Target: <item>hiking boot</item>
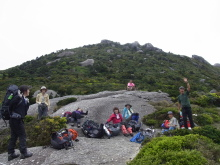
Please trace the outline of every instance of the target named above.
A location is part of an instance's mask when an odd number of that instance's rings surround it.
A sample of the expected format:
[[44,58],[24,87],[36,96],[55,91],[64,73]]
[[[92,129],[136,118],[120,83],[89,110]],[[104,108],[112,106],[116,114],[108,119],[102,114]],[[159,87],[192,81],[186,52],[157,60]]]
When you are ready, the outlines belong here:
[[128,137],[130,135],[128,134],[122,134],[126,137]]
[[79,124],[77,124],[77,127],[80,128],[82,126]]
[[34,153],[26,152],[28,153],[21,154],[20,159],[24,159],[32,156],[33,154]]
[[131,134],[129,135],[133,137],[133,133],[129,133]]
[[20,156],[20,154],[12,153],[13,154],[8,154],[8,161],[10,161]]

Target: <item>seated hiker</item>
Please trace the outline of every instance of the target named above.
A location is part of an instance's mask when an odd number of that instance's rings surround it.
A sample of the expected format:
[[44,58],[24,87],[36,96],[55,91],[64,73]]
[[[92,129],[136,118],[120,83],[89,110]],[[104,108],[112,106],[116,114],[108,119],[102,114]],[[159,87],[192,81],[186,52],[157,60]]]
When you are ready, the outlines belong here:
[[179,129],[179,125],[178,121],[174,116],[172,111],[169,111],[168,114],[169,118],[170,118],[168,126],[169,126],[169,130]]
[[87,110],[85,114],[81,108],[77,108],[77,110],[72,112],[72,117],[71,115],[72,119],[71,117],[73,124],[70,126],[74,126],[75,121],[77,123],[77,127],[80,128],[81,126],[81,118],[85,117],[82,115],[87,115],[88,113],[88,112]]
[[130,80],[127,85],[127,90],[135,90],[135,85],[132,80]]
[[67,124],[71,122],[72,120],[71,116],[72,118],[72,113],[68,111],[64,113],[63,112],[61,117],[66,117],[67,123]]
[[131,117],[134,112],[131,108],[133,106],[129,104],[126,104],[124,110],[123,108],[122,116],[124,120],[125,118],[126,122],[129,122],[131,119]]
[[42,117],[48,116],[48,108],[50,104],[49,95],[45,92],[47,92],[47,88],[44,86],[42,86],[40,90],[41,93],[38,94],[36,98],[36,102],[38,105],[38,120],[41,120]]
[[124,136],[129,136],[129,134],[133,136],[132,132],[132,128],[130,127],[126,128],[125,124],[121,122],[123,121],[123,118],[119,110],[119,108],[115,107],[114,109],[113,107],[113,112],[114,112],[107,121],[107,123],[111,122],[112,120],[113,124],[117,124],[121,123],[122,125],[121,124],[121,129]]

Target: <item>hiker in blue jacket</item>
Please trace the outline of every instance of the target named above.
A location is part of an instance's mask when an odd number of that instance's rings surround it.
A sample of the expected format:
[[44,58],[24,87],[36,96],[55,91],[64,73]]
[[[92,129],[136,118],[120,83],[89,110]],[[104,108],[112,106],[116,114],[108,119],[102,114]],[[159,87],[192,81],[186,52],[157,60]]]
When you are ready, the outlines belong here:
[[125,118],[126,122],[129,122],[130,118],[131,120],[131,115],[135,112],[131,109],[132,105],[128,104],[126,104],[124,110],[123,108],[122,116],[124,120]]

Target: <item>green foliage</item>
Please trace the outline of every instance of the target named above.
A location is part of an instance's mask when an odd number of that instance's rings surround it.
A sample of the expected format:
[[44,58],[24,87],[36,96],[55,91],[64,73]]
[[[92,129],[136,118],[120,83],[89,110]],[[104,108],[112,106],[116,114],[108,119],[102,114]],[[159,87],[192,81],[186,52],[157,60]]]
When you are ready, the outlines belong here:
[[208,114],[199,114],[199,115],[195,117],[195,121],[198,125],[202,126],[210,124],[214,124],[212,123],[214,122],[212,116]]
[[[26,116],[24,120],[25,124],[25,128],[27,136],[27,143],[28,147],[31,147],[49,145],[50,143],[51,133],[52,133],[66,127],[66,118],[54,117],[49,117],[45,118],[42,120],[38,121],[36,117],[30,116]],[[8,141],[10,137],[10,132],[9,128],[6,129],[0,132],[0,136],[2,140],[0,142],[0,153],[2,153],[6,151],[7,149]]]
[[76,101],[77,99],[78,98],[70,97],[72,98],[68,98],[61,100],[58,102],[57,103],[58,106],[64,106],[68,104]]
[[[184,57],[170,53],[156,51],[147,49],[144,45],[139,47],[144,53],[139,53],[129,44],[122,45],[116,42],[112,42],[108,44],[97,44],[85,46],[73,49],[69,49],[61,50],[39,57],[34,60],[28,61],[19,66],[14,67],[0,72],[0,103],[2,100],[6,89],[9,84],[15,84],[20,85],[25,84],[29,84],[33,87],[31,90],[36,91],[40,86],[44,85],[51,89],[57,91],[60,96],[75,94],[80,94],[78,95],[95,93],[106,90],[118,90],[125,89],[127,82],[131,79],[133,79],[139,90],[157,91],[161,90],[168,93],[175,98],[178,96],[178,87],[183,85],[182,77],[187,77],[189,80],[193,91],[203,91],[207,92],[213,89],[218,89],[220,74],[220,70],[219,70],[211,65],[202,63],[194,59],[188,57]],[[87,59],[94,59],[94,65],[85,67],[79,66],[79,63]],[[74,56],[67,56],[59,57],[60,53],[64,53],[67,52],[74,52]],[[49,64],[49,62],[59,59],[61,60]],[[201,79],[206,79],[205,83],[198,81]],[[113,52],[109,53],[106,51],[111,48]]]
[[201,127],[196,127],[191,130],[185,129],[180,129],[167,132],[164,133],[164,135],[171,136],[182,136],[190,134],[197,134],[208,137],[208,138],[212,139],[214,143],[220,144],[220,130],[219,130],[212,126],[208,125]]
[[194,135],[190,134],[192,135],[181,136],[167,137],[158,137],[153,139],[149,142],[143,146],[143,147],[138,154],[132,161],[127,164],[132,165],[143,165],[141,164],[150,165],[154,165],[165,164],[169,165],[180,164],[186,165],[191,164],[201,165],[210,164],[215,164],[219,163],[220,153],[220,146],[213,143],[212,141],[205,137],[198,135]]
[[220,106],[220,96],[218,94],[214,93],[207,93],[209,94],[201,95],[200,96],[195,98],[193,101],[193,103],[194,103],[203,107],[212,106]]

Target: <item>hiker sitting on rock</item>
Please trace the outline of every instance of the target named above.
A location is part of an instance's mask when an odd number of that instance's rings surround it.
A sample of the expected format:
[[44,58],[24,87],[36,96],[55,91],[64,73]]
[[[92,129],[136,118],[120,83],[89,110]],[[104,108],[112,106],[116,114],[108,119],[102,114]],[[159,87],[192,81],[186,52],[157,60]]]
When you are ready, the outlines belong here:
[[38,120],[41,120],[42,117],[48,116],[47,111],[48,113],[48,108],[50,104],[49,95],[45,92],[47,92],[47,88],[44,86],[42,86],[40,90],[42,92],[38,94],[36,98],[36,102],[38,105]]
[[179,125],[178,121],[174,116],[172,111],[169,111],[168,114],[169,118],[170,118],[168,126],[169,126],[169,130],[173,130],[181,128],[179,126]]
[[131,91],[129,90],[135,90],[135,85],[132,80],[130,80],[127,85],[127,90]]
[[129,136],[129,133],[132,137],[133,136],[132,129],[131,127],[126,128],[125,123],[121,122],[123,121],[123,118],[119,110],[119,108],[115,107],[114,109],[113,107],[113,112],[114,112],[109,118],[107,121],[107,123],[111,122],[112,120],[113,124],[121,124],[121,129],[124,136]]
[[88,112],[87,110],[85,114],[81,108],[77,108],[77,110],[72,112],[72,117],[71,115],[72,119],[71,117],[73,124],[70,126],[74,126],[75,121],[77,123],[77,127],[80,128],[81,126],[81,118],[85,117],[82,115],[87,115],[88,113]]
[[125,119],[127,123],[130,121],[131,117],[134,112],[131,108],[133,106],[129,104],[126,104],[124,109],[123,110],[122,115],[123,119]]

